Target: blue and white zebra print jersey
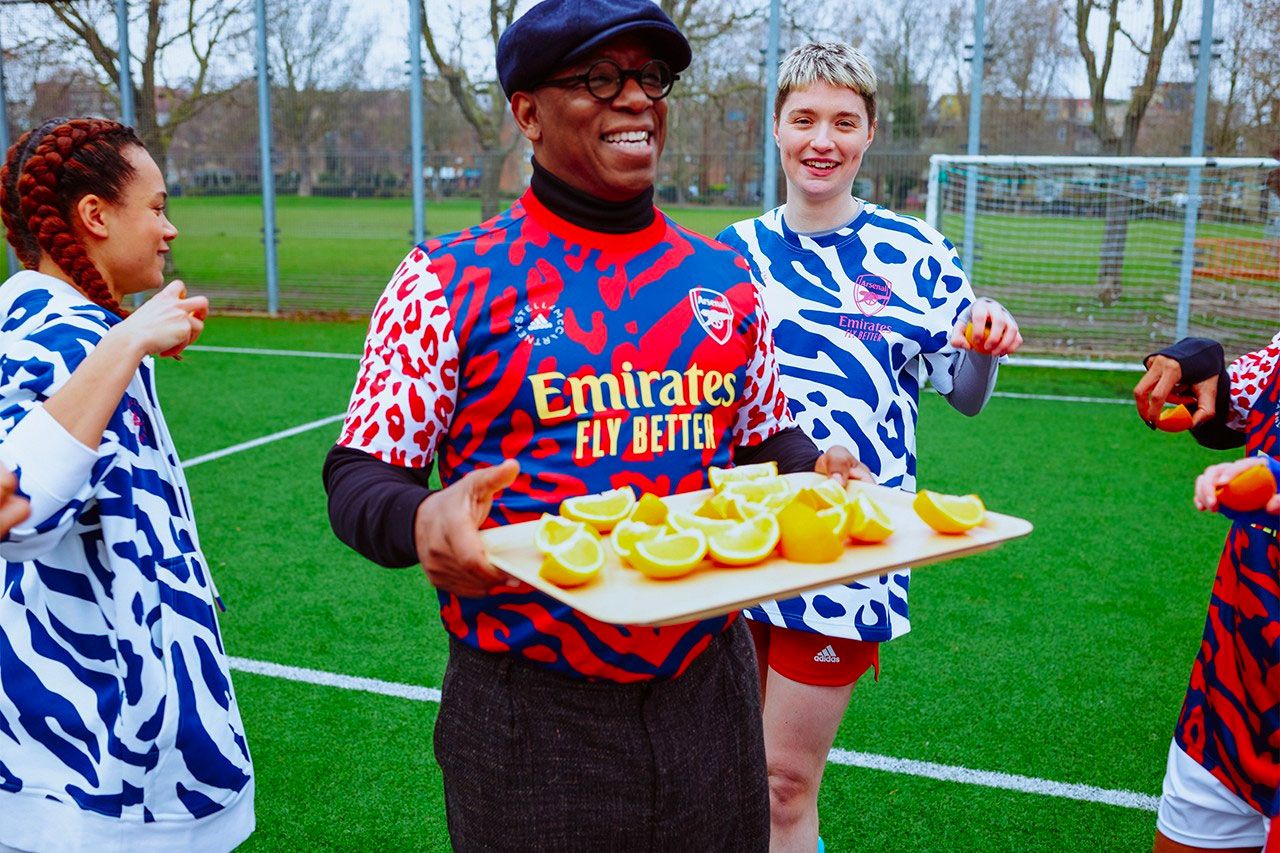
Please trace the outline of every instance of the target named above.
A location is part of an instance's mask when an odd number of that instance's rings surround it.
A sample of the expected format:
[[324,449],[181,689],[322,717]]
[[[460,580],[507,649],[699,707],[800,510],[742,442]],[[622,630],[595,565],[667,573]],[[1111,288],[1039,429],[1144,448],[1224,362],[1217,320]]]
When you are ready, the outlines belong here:
[[119,318],[92,304],[64,281],[24,270],[0,286],[0,462],[14,470],[32,509],[30,518],[0,542],[0,845],[26,850],[229,850],[245,839],[254,827],[252,765],[214,611],[216,595],[198,539],[188,488],[157,400],[152,361],[147,357],[132,379],[95,452],[74,439],[42,407]]
[[[975,298],[951,242],[922,221],[863,201],[860,213],[848,225],[830,233],[812,237],[796,233],[785,224],[785,206],[729,227],[717,239],[738,250],[748,261],[763,290],[765,307],[771,320],[783,385],[796,421],[822,449],[839,444],[850,448],[883,485],[915,491],[916,429],[921,382],[924,377],[943,395],[952,392],[952,367],[956,351],[948,340],[956,320]],[[747,617],[790,628],[850,639],[885,642],[910,630],[907,600],[910,570],[902,570],[859,583],[827,588],[787,601],[771,602],[743,611]]]

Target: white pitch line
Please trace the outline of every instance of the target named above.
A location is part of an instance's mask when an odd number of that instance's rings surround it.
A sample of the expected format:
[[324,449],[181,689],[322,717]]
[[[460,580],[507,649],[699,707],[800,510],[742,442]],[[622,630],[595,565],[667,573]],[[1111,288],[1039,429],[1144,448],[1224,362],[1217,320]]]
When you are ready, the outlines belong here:
[[440,702],[441,694],[439,689],[351,676],[236,657],[228,657],[231,668],[240,671],[321,686],[360,691],[423,702]]
[[358,354],[312,351],[286,350],[198,345],[193,345],[186,348],[187,351],[275,356],[358,360],[362,357]]
[[829,763],[930,778],[938,780],[1097,803],[1155,812],[1159,803],[1159,797],[1123,790],[1106,789],[1083,784],[1065,783],[1013,774],[975,770],[968,768],[838,749],[831,749],[828,757]]
[[1134,405],[1133,399],[1085,397],[1081,396],[1035,394],[1012,392],[1001,392],[997,391],[992,393],[992,397],[1046,401],[1125,405]]
[[257,447],[318,428],[345,418],[346,412],[317,420],[215,451],[184,461],[180,467],[186,469],[207,462],[219,459],[239,452]]
[[[838,749],[830,750],[828,763],[1013,791],[1083,801],[1155,812],[1160,798],[1129,791],[1107,789],[1081,784],[1067,783],[1016,775]],[[440,703],[441,693],[439,689],[362,677],[357,677],[230,656],[229,663],[234,670],[320,686],[359,691],[422,702]]]

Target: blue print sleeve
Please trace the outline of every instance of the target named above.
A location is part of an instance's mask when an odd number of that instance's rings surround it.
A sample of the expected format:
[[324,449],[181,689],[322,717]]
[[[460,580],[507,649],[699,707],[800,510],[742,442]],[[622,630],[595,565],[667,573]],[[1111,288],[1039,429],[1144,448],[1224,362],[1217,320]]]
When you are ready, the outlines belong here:
[[0,560],[23,561],[37,558],[57,546],[92,499],[96,489],[114,463],[118,442],[110,429],[96,451],[75,440],[44,408],[44,402],[57,392],[100,339],[104,329],[94,318],[81,315],[64,315],[48,322],[26,327],[24,336],[0,335],[3,348],[0,357],[0,461],[16,473],[19,493],[31,502],[31,516],[0,541]]

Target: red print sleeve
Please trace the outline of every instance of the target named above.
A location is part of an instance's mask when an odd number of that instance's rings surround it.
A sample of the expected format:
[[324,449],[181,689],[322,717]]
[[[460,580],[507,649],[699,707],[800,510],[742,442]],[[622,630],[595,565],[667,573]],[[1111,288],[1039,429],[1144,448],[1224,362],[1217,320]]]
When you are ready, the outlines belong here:
[[1228,366],[1231,405],[1227,423],[1232,430],[1243,431],[1248,414],[1280,361],[1280,333],[1277,333],[1266,347],[1242,356]]
[[431,462],[455,411],[458,383],[458,345],[445,294],[424,250],[416,246],[399,266],[374,309],[354,390],[338,445],[364,451],[396,466],[420,468]]
[[783,429],[793,426],[787,399],[781,388],[780,373],[772,334],[759,285],[754,284],[755,307],[754,318],[748,331],[748,337],[751,344],[751,355],[747,366],[742,404],[739,409],[733,433],[734,444],[738,446],[753,446]]

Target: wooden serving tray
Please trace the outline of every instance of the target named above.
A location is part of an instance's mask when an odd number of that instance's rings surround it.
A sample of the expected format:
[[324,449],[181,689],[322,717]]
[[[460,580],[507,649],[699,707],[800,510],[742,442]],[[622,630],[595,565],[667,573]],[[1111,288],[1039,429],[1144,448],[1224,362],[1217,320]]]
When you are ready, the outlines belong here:
[[[1033,531],[1030,521],[989,511],[983,524],[961,535],[943,535],[932,530],[914,513],[912,494],[880,486],[857,484],[854,488],[864,489],[892,520],[896,532],[885,542],[873,545],[849,544],[840,560],[823,564],[796,563],[776,556],[754,566],[736,568],[715,566],[709,559],[691,574],[673,580],[653,580],[622,564],[605,537],[606,564],[598,577],[583,586],[565,589],[548,582],[538,575],[543,555],[533,544],[538,520],[480,531],[492,565],[597,620],[620,625],[659,626],[698,620],[728,613],[768,600],[794,597],[798,593],[887,573],[894,569],[924,565],[987,550]],[[672,510],[692,511],[713,493],[710,489],[663,498]],[[784,474],[795,490],[822,479],[817,473]]]

